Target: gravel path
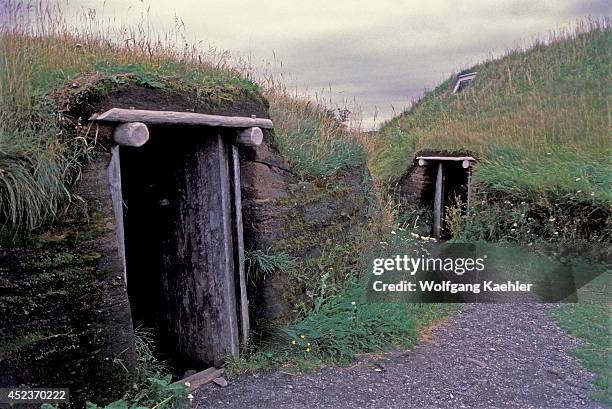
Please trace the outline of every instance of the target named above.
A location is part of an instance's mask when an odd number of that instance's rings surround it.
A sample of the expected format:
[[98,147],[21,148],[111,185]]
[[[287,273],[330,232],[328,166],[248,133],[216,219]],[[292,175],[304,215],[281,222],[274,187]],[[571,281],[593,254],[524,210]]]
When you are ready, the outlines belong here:
[[534,304],[466,304],[461,313],[449,319],[433,331],[430,340],[414,351],[396,351],[376,357],[368,357],[349,368],[325,368],[311,375],[293,376],[278,372],[254,374],[233,379],[225,389],[209,384],[196,392],[193,408],[255,408],[269,409],[344,408],[522,408],[549,408],[559,409],[604,407],[590,399],[592,388],[592,375],[580,369],[568,351],[577,346],[577,342],[560,330],[547,313],[551,306]]

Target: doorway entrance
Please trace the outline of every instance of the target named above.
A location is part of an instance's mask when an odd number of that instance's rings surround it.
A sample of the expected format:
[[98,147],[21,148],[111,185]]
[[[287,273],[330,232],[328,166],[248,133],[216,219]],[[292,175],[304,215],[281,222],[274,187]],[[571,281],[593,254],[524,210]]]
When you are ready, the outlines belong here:
[[[260,128],[246,126],[253,122],[271,127],[271,121],[242,117],[226,117],[201,114],[111,109],[94,120],[112,122],[115,127],[113,155],[109,173],[118,228],[118,239],[125,264],[128,295],[135,322],[154,328],[160,342],[161,352],[179,366],[221,365],[227,356],[238,356],[241,343],[247,342],[249,330],[243,243],[238,144],[253,146],[262,143],[263,134]],[[148,122],[133,122],[135,118]]]
[[475,159],[470,156],[455,157],[433,156],[420,156],[416,158],[419,166],[424,166],[428,168],[427,174],[433,178],[434,183],[429,184],[433,187],[428,195],[433,205],[433,236],[437,239],[445,237],[444,220],[444,213],[447,208],[453,206],[459,206],[463,212],[469,207],[469,203],[471,192],[471,170]]

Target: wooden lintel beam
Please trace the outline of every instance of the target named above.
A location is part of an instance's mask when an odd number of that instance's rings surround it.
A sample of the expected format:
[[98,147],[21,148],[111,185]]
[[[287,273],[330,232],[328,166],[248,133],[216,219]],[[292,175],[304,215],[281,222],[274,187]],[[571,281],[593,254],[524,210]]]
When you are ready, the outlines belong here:
[[471,157],[424,157],[421,156],[416,158],[419,166],[423,166],[428,165],[432,163],[447,161],[455,161],[453,162],[462,161],[462,167],[466,169],[471,167],[475,159]]
[[246,128],[257,127],[267,129],[273,128],[273,123],[270,119],[249,117],[226,116],[205,114],[188,112],[140,110],[132,109],[113,108],[101,114],[93,115],[89,121],[102,122],[127,123],[128,122],[141,122],[146,124],[167,125],[195,125],[219,127]]

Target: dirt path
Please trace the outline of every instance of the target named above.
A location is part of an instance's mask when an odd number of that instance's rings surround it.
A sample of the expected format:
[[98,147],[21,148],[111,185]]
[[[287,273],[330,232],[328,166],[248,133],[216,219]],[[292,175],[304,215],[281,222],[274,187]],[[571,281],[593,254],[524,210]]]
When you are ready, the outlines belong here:
[[590,399],[592,376],[579,368],[568,352],[578,344],[560,330],[548,314],[549,306],[532,304],[467,304],[462,311],[434,330],[430,340],[414,351],[396,351],[377,358],[370,357],[349,368],[325,368],[314,374],[302,376],[291,376],[278,372],[249,375],[232,380],[226,389],[208,384],[196,393],[193,406],[199,408],[263,408],[267,409],[346,408],[548,408],[604,408]]

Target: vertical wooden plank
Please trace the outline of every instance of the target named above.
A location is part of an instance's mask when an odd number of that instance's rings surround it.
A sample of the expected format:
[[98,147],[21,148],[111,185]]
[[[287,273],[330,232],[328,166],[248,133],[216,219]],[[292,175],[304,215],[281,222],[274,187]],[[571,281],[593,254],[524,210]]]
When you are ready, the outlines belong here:
[[[227,325],[228,332],[228,346],[220,345],[220,349],[227,349],[231,355],[237,357],[239,354],[239,340],[235,294],[234,247],[233,232],[232,197],[230,179],[230,162],[231,158],[228,151],[226,143],[219,131],[216,138],[217,140],[219,175],[219,182],[221,197],[221,215],[223,226],[223,254],[224,260],[218,260],[218,264],[222,268],[225,294],[227,301],[224,303],[226,308],[226,317],[220,317],[220,319],[225,318],[229,325]],[[207,272],[214,275],[214,270]],[[225,356],[220,359],[225,360]]]
[[195,130],[181,129],[184,134],[178,151],[169,150],[168,154],[173,156],[170,168],[172,175],[164,189],[167,193],[166,215],[169,225],[164,230],[163,251],[164,265],[162,294],[166,302],[163,326],[167,330],[166,343],[179,357],[204,364],[220,366],[228,355],[237,356],[239,352],[239,334],[236,310],[236,290],[234,276],[234,250],[232,220],[232,209],[228,147],[220,135],[203,138]]
[[122,262],[124,283],[127,285],[127,275],[125,250],[124,231],[123,205],[120,164],[119,146],[113,146],[111,149],[111,159],[107,170],[111,193],[112,203],[116,224],[116,232],[120,262]]
[[442,218],[443,208],[442,210],[443,202],[443,167],[442,160],[438,162],[437,170],[435,191],[434,202],[434,212],[433,229],[434,237],[438,240],[441,236]]
[[233,195],[234,229],[234,246],[236,278],[238,282],[237,294],[239,302],[237,302],[241,333],[241,341],[243,345],[248,344],[250,327],[249,318],[246,275],[245,272],[243,232],[241,195],[240,180],[240,168],[239,149],[237,145],[231,144],[231,160]]
[[468,175],[467,180],[467,187],[466,212],[469,214],[471,195],[471,189],[472,191],[471,182],[472,170],[471,166],[467,168]]

